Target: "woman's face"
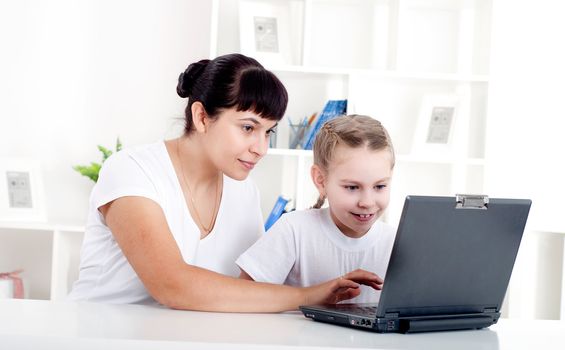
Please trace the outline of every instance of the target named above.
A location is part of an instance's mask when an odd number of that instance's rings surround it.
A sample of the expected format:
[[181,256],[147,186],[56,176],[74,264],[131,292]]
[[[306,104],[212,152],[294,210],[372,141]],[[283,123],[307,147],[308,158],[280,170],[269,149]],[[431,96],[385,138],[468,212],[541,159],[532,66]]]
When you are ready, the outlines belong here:
[[206,135],[209,155],[212,161],[218,169],[231,178],[238,180],[245,180],[258,161],[266,154],[269,144],[269,140],[278,122],[265,119],[254,113],[249,111],[236,111],[234,107],[222,111],[218,117],[210,126]]

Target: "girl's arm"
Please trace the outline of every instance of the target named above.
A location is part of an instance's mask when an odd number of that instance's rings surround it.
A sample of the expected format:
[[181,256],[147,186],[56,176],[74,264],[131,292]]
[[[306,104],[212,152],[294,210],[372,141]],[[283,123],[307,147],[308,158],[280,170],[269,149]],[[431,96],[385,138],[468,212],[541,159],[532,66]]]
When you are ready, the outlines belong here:
[[368,284],[376,282],[379,277],[366,271],[356,271],[343,278],[337,279],[308,288],[298,288],[257,282],[229,277],[209,270],[186,264],[170,231],[161,207],[149,198],[131,196],[119,198],[101,207],[100,210],[122,251],[152,297],[162,304],[172,308],[207,311],[240,312],[277,312],[297,309],[299,305],[327,303],[332,303],[355,297],[360,293],[359,285],[353,280]]

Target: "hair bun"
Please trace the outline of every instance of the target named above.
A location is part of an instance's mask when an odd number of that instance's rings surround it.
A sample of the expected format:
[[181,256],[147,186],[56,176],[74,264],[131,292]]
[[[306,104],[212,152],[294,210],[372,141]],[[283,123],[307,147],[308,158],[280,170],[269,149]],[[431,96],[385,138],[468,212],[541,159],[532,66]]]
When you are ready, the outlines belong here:
[[195,63],[190,64],[184,72],[179,75],[177,87],[177,93],[180,97],[185,98],[189,97],[192,93],[192,90],[198,77],[200,76],[210,61],[211,60],[205,59],[199,61]]

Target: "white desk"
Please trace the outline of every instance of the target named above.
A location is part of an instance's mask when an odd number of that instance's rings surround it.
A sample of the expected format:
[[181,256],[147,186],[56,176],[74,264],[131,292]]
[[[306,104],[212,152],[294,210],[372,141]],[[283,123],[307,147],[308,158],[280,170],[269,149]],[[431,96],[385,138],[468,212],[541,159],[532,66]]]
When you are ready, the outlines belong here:
[[291,349],[340,348],[357,349],[361,348],[380,349],[504,349],[565,349],[565,321],[537,321],[503,320],[488,329],[473,331],[463,331],[409,334],[381,334],[314,322],[305,318],[298,312],[279,314],[238,314],[179,311],[156,307],[136,305],[113,305],[30,300],[0,300],[0,349],[192,349]]

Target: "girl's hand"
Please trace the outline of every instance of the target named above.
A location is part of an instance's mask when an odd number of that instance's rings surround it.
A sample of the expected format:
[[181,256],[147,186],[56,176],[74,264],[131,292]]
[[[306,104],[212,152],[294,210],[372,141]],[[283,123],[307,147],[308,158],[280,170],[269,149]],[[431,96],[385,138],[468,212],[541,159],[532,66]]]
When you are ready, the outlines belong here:
[[342,278],[354,281],[355,282],[369,286],[376,290],[382,290],[383,283],[383,279],[378,275],[368,271],[360,269],[357,269],[341,277]]
[[373,273],[364,270],[358,269],[347,274],[341,277],[315,286],[304,288],[305,294],[305,305],[328,304],[333,304],[356,297],[361,294],[360,284],[364,284],[372,287],[376,289],[381,289],[383,281],[380,277]]

